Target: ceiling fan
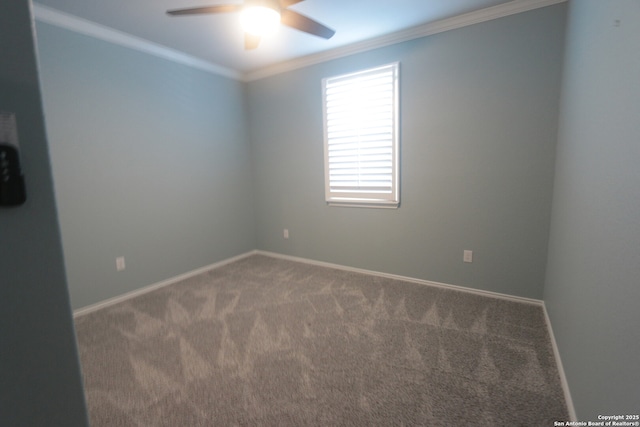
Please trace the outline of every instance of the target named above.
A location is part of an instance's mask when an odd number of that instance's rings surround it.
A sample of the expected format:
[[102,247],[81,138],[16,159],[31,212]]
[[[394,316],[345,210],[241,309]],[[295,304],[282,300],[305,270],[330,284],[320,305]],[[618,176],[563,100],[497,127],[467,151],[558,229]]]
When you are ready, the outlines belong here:
[[335,31],[312,19],[288,9],[289,6],[299,3],[305,0],[245,0],[243,4],[233,4],[170,10],[166,12],[171,16],[175,16],[237,12],[241,13],[241,21],[245,34],[244,43],[247,50],[257,48],[263,36],[274,30],[280,23],[293,28],[322,38],[329,39],[334,35]]

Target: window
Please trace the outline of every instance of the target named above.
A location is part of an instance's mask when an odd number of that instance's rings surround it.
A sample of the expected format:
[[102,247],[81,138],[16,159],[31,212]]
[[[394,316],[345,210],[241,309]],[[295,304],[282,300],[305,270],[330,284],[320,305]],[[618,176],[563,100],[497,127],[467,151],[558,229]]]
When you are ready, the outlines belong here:
[[329,205],[375,207],[399,207],[399,195],[398,169],[399,161],[398,120],[398,89],[399,67],[398,62],[355,73],[323,79],[324,120],[325,184],[326,199]]

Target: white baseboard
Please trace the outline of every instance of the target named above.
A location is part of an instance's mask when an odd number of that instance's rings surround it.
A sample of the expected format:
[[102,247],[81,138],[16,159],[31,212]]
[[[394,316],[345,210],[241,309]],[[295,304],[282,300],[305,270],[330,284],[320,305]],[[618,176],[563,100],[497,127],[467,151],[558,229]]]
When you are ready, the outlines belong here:
[[[78,317],[153,291],[203,273],[256,254],[325,267],[405,281],[424,285],[457,290],[489,297],[536,305],[544,306],[543,301],[539,300],[460,286],[436,282],[404,276],[363,269],[325,262],[260,250],[254,250],[221,261],[144,287],[73,311],[73,317]],[[554,340],[554,351],[556,349]]]
[[553,331],[552,325],[546,307],[543,301],[543,309],[546,321],[555,358],[566,403],[569,414],[570,421],[578,421],[568,383],[555,337]]
[[257,250],[254,253],[262,255],[326,267],[342,270],[382,277],[410,282],[424,285],[450,289],[466,292],[489,297],[542,306],[544,302],[541,300],[516,296],[489,291],[442,283],[398,275],[363,269],[325,262],[292,256],[267,251]]
[[87,306],[74,310],[73,315],[74,318],[93,312],[153,291],[192,277],[223,266],[228,264],[248,257],[258,252],[254,250],[221,261],[165,280],[154,284],[149,285],[139,289]]
[[176,276],[112,298],[107,299],[97,303],[74,310],[73,317],[78,317],[153,291],[203,273],[256,254],[331,268],[382,277],[410,282],[424,285],[457,290],[484,296],[524,303],[544,306],[543,301],[539,300],[460,286],[436,282],[404,276],[363,269],[325,262],[260,250],[253,250],[243,254]]
[[261,250],[253,250],[191,271],[133,291],[87,306],[74,310],[74,318],[135,297],[189,278],[256,254],[303,263],[336,269],[415,283],[424,285],[456,290],[494,298],[536,305],[545,306],[542,300],[516,296],[512,295],[437,282],[405,276],[358,268],[326,262]]

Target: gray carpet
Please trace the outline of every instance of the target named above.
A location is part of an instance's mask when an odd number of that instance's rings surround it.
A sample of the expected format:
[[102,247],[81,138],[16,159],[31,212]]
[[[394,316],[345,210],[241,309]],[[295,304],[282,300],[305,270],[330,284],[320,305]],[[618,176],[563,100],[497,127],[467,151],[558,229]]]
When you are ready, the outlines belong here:
[[92,426],[552,426],[554,420],[569,419],[552,350],[541,307],[455,291],[256,255],[76,319],[77,336]]

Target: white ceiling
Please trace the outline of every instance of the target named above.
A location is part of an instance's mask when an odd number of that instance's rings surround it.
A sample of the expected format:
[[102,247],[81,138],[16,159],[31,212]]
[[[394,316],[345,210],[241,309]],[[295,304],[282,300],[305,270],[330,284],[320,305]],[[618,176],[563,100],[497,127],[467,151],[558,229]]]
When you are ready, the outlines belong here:
[[316,20],[335,30],[336,34],[332,39],[326,40],[282,26],[275,35],[263,40],[257,50],[245,51],[243,47],[243,36],[236,13],[173,17],[166,15],[166,10],[193,7],[226,4],[240,4],[243,0],[36,0],[36,7],[45,6],[44,10],[53,9],[57,15],[89,21],[184,53],[217,66],[242,74],[248,73],[298,58],[329,51],[448,18],[503,4],[545,3],[537,0],[306,0],[289,8]]

